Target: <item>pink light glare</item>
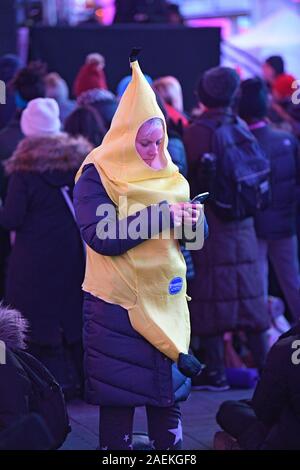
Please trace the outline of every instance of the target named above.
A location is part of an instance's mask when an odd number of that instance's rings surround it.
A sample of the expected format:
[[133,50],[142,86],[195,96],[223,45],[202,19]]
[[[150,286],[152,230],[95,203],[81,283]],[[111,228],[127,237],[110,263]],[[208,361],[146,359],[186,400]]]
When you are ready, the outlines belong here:
[[[115,12],[115,7],[114,0],[99,0],[95,2],[96,6],[101,10],[101,24],[105,25],[109,25],[112,24],[114,18]],[[96,13],[97,15],[97,10]]]
[[232,30],[231,21],[227,18],[208,18],[204,19],[196,19],[186,20],[185,24],[191,27],[220,27],[221,31],[222,39],[227,39],[231,36],[232,32]]

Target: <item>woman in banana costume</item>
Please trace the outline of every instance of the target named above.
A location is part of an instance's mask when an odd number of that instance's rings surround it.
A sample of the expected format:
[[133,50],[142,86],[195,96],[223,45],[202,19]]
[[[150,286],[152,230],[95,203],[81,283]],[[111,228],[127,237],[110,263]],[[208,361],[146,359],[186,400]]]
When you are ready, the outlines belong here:
[[190,324],[186,290],[186,267],[179,245],[178,234],[183,227],[190,229],[199,249],[203,246],[204,218],[202,205],[189,203],[189,185],[173,163],[167,149],[168,141],[164,117],[156,101],[155,95],[142,73],[135,57],[131,56],[132,79],[120,102],[110,128],[101,145],[88,155],[78,172],[74,195],[75,212],[82,236],[87,245],[86,271],[83,287],[85,293],[84,310],[84,332],[86,387],[86,399],[91,403],[100,405],[100,448],[105,449],[131,449],[133,414],[136,406],[146,406],[150,439],[155,449],[180,448],[182,444],[181,416],[178,401],[187,398],[190,386],[190,377],[200,373],[202,366],[188,351],[190,339]]

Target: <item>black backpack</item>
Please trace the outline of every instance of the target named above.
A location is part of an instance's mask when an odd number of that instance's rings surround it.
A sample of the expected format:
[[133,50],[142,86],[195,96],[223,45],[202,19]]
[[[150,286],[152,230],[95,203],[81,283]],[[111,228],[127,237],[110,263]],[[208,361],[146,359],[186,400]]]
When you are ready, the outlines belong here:
[[265,209],[271,203],[271,178],[270,163],[254,136],[243,121],[231,114],[231,121],[225,123],[203,118],[199,121],[200,125],[207,127],[212,131],[211,153],[202,155],[200,159],[199,172],[203,181],[209,172],[210,182],[206,181],[208,190],[212,192],[211,204],[217,215],[226,220],[235,220],[253,216],[259,210]]
[[17,350],[12,351],[30,380],[33,392],[29,399],[29,411],[39,414],[44,420],[52,436],[54,442],[53,449],[59,448],[64,442],[71,429],[62,390],[60,386],[52,375],[44,365],[33,356],[23,351]]

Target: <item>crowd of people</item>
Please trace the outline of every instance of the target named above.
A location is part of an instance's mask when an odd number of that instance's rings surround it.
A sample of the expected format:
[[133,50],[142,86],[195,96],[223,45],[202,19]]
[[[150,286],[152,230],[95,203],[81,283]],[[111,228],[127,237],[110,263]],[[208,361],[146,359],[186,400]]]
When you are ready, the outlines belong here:
[[[300,390],[300,368],[290,362],[291,343],[299,338],[300,286],[298,247],[300,170],[299,165],[300,106],[292,100],[294,77],[285,71],[283,58],[276,56],[269,57],[262,66],[262,75],[242,81],[236,70],[221,66],[207,70],[200,77],[197,90],[198,104],[189,114],[184,108],[181,85],[175,77],[144,77],[134,55],[130,58],[133,75],[122,79],[115,93],[109,90],[104,57],[98,53],[90,53],[74,79],[72,100],[65,80],[56,72],[48,73],[45,63],[33,62],[23,67],[17,57],[9,54],[0,58],[0,77],[7,85],[7,104],[0,107],[0,294],[4,304],[20,312],[28,323],[25,337],[8,344],[12,350],[26,347],[29,353],[44,364],[64,390],[66,398],[80,396],[100,406],[100,449],[131,449],[134,406],[147,406],[150,441],[156,449],[178,449],[182,444],[181,418],[178,402],[187,398],[191,385],[197,390],[229,390],[223,335],[230,332],[239,340],[241,331],[250,356],[249,364],[257,369],[261,377],[251,402],[226,402],[219,411],[216,419],[225,432],[216,438],[216,448],[223,448],[228,440],[230,448],[258,449],[299,448],[300,412],[296,397]],[[99,203],[110,207],[128,222],[144,214],[150,219],[149,208],[156,207],[159,224],[150,227],[147,239],[132,237],[120,221],[115,223],[116,239],[99,237]],[[268,334],[270,319],[268,304],[270,265],[274,271],[288,309],[289,321],[294,328],[271,349]],[[202,229],[203,241],[196,249],[182,237],[179,241],[150,239],[164,231],[167,221],[173,231],[180,224]],[[4,409],[4,400],[0,405],[0,433],[15,421],[16,414]],[[204,207],[190,202],[197,194],[210,192]],[[118,201],[125,193],[129,202],[129,214],[124,212]],[[4,313],[0,327],[0,340],[6,341]],[[257,167],[249,174],[248,156],[255,159]],[[170,426],[178,431],[172,440],[166,431]],[[250,209],[248,194],[258,196]],[[143,204],[145,209],[130,211],[137,203]],[[284,432],[290,424],[294,432]],[[221,168],[226,155],[227,168]]]

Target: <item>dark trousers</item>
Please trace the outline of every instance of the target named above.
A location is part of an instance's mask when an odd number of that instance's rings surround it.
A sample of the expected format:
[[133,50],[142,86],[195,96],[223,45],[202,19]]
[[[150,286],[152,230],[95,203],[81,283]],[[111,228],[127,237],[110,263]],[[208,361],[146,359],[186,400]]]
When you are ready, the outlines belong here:
[[84,382],[83,361],[83,348],[81,340],[67,345],[62,342],[57,345],[40,345],[32,343],[28,344],[28,352],[34,356],[44,364],[45,366],[52,374],[64,390],[71,386],[70,382],[73,382],[72,386],[75,386],[74,383],[81,389],[83,389]]
[[[132,450],[132,444],[133,422],[135,407],[122,407],[100,406],[100,416],[99,437],[101,450]],[[165,408],[162,407],[146,406],[149,440],[154,449],[159,450],[173,450],[182,448],[182,436],[181,415],[179,405],[175,404],[174,406]]]
[[268,289],[268,272],[269,268],[268,263],[268,258],[276,274],[277,279],[289,308],[295,322],[299,321],[300,309],[300,297],[299,293],[300,285],[300,279],[298,253],[298,244],[297,235],[282,239],[274,240],[258,240],[259,254],[261,269],[264,275],[263,280],[265,298],[267,303]]
[[[223,375],[225,372],[224,343],[222,334],[217,336],[201,337],[201,344],[203,345],[205,352],[205,362],[208,371],[217,371]],[[257,333],[247,333],[248,344],[254,360],[255,365],[260,372],[264,366],[266,357],[269,349],[268,344],[268,338],[266,332],[261,332]]]
[[260,449],[268,433],[268,429],[257,418],[254,411],[249,402],[241,400],[242,401],[225,401],[220,407],[216,417],[217,422],[223,430],[235,438],[236,438],[241,448],[247,450],[255,450]]

